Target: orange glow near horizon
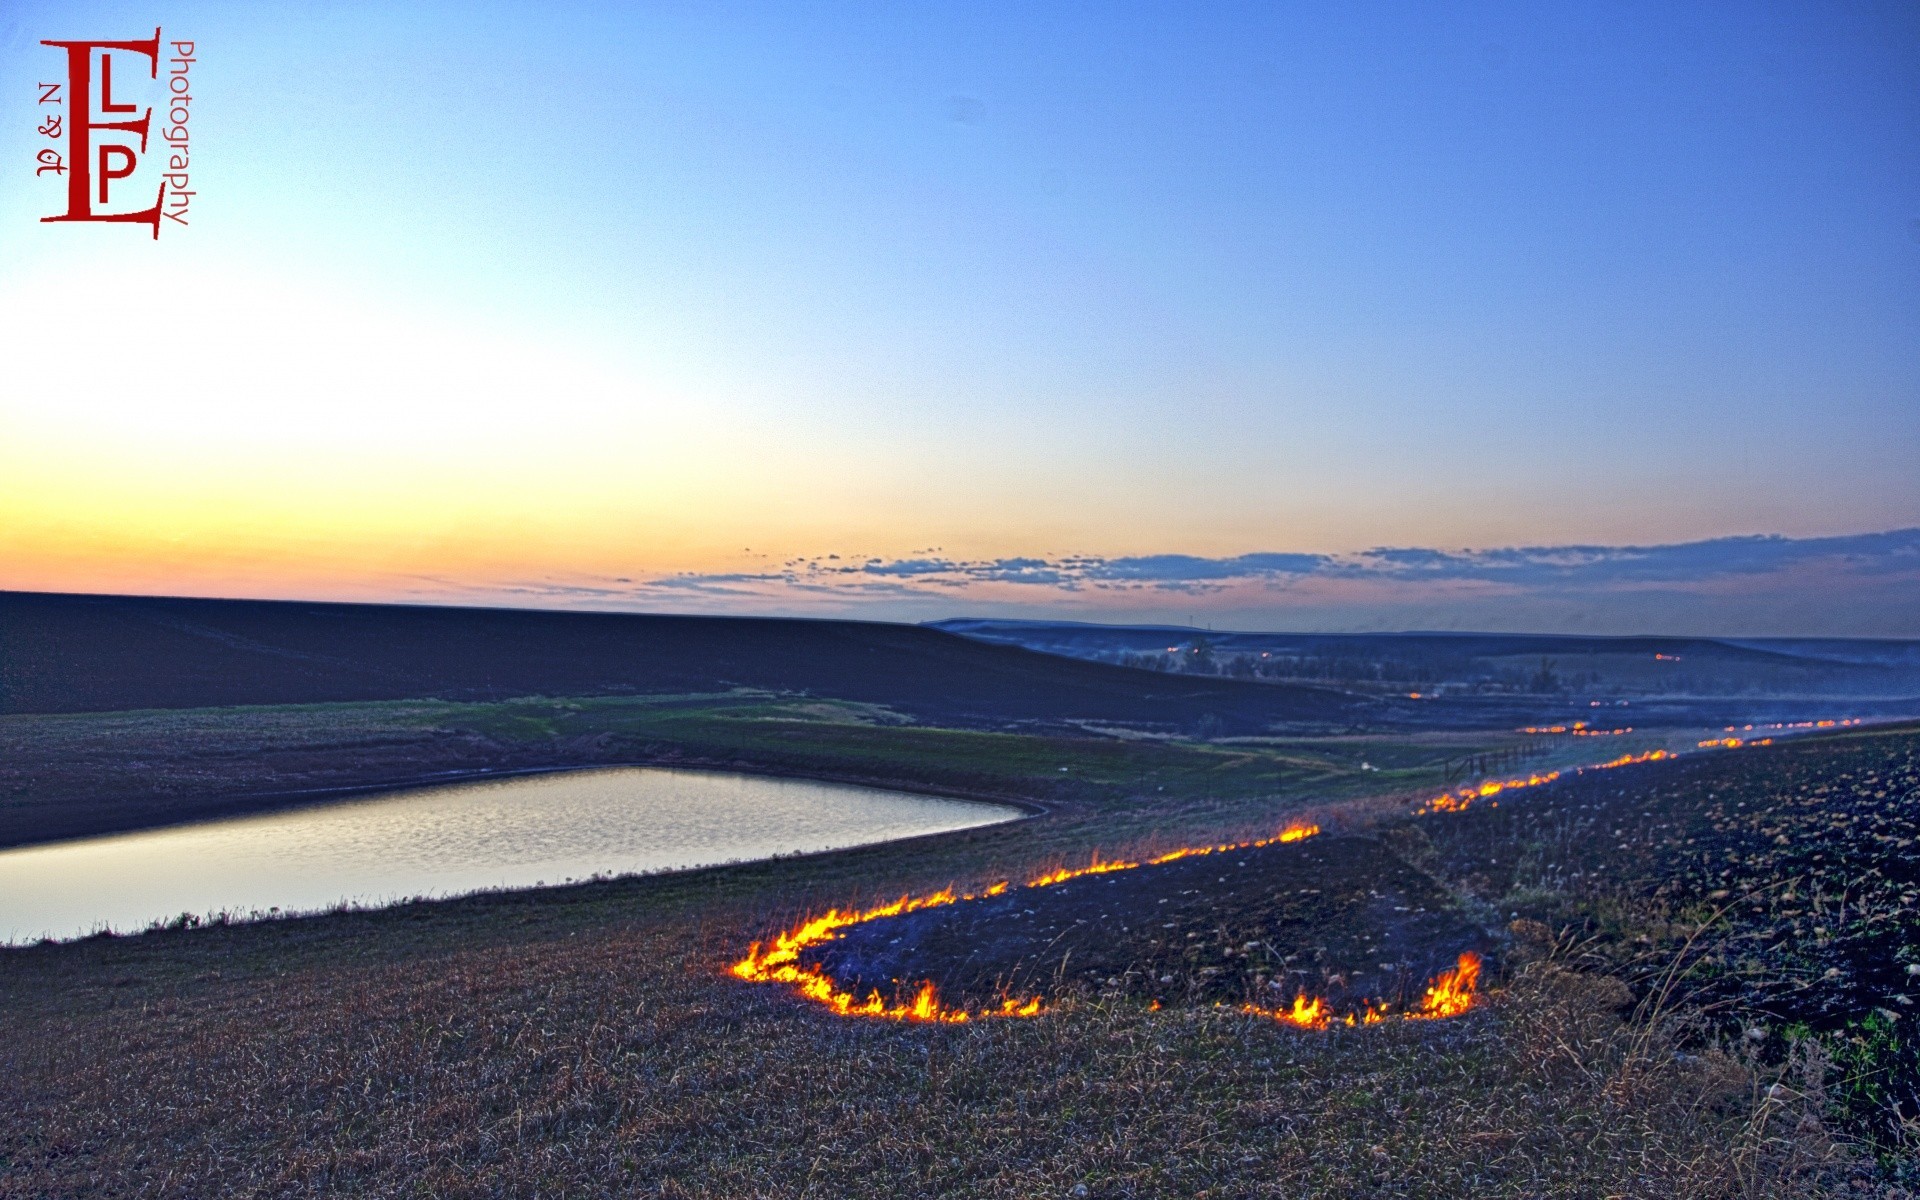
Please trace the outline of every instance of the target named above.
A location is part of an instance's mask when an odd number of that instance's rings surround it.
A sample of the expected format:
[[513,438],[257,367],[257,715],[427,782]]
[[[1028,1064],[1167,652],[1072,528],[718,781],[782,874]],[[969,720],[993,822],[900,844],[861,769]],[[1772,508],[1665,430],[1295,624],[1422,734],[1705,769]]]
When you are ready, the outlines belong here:
[[[750,580],[804,555],[905,559],[929,553],[966,560],[1359,551],[1380,544],[1642,543],[1731,532],[1723,520],[1677,529],[1648,514],[1600,526],[1588,506],[1551,521],[1497,505],[1414,503],[1419,494],[1358,496],[1336,468],[1284,494],[1248,485],[1202,507],[1168,500],[1228,484],[1210,455],[1144,487],[1140,471],[1086,456],[1083,424],[1005,435],[968,421],[909,437],[877,402],[865,408],[777,375],[738,375],[661,346],[527,313],[446,308],[322,272],[279,272],[209,256],[187,269],[105,253],[68,257],[0,279],[0,325],[18,347],[0,384],[0,590],[290,599],[784,611],[864,609],[911,621],[968,607],[1023,606],[1103,619],[1161,619],[1168,612],[1281,614],[1289,610],[1499,601],[1502,587],[1481,579],[1434,586],[1392,577],[1235,578],[1206,593],[1122,588],[1077,591],[989,579],[916,590],[908,577],[863,578],[845,592]],[[103,296],[160,296],[191,320],[116,324],[109,334],[66,318]],[[730,591],[644,590],[682,573],[734,577]],[[1159,469],[1159,449],[1133,448]]]
[[[1063,489],[1063,449],[1083,441],[1078,428],[1035,439],[969,441],[971,425],[926,438],[905,437],[896,423],[783,383],[705,369],[662,348],[498,312],[441,312],[346,279],[281,275],[210,259],[185,272],[102,254],[0,280],[0,325],[19,348],[0,387],[0,589],[329,600],[530,603],[516,586],[530,580],[582,588],[685,574],[758,574],[800,555],[913,557],[937,540],[946,555],[973,558],[1044,556],[1069,546],[1113,554],[1266,552],[1272,512],[1212,513],[1200,522],[1124,474],[1085,462]],[[1295,542],[1361,546],[1392,538],[1459,542],[1473,532],[1422,507],[1408,516],[1356,515],[1351,500],[1333,494],[1291,502],[1284,511]],[[88,310],[100,295],[159,295],[191,321],[127,323],[106,335],[64,315]],[[707,596],[712,604],[846,605],[862,596]]]

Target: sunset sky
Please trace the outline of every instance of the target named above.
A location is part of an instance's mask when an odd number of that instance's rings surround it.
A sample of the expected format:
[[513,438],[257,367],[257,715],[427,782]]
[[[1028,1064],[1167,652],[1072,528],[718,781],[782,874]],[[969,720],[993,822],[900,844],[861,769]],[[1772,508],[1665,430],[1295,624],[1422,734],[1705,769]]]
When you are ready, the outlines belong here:
[[[1233,5],[211,4],[14,0],[0,15],[0,588],[939,618],[966,614],[1209,621],[1253,628],[1477,628],[1920,636],[1920,11],[1909,4]],[[65,202],[61,183],[34,175],[37,82],[64,69],[43,38],[146,36],[195,41],[191,227],[40,224]]]

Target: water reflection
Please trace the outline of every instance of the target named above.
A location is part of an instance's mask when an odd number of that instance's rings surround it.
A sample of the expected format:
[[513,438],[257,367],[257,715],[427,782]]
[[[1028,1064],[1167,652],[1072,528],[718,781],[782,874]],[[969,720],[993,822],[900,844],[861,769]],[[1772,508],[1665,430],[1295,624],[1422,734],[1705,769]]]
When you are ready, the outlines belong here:
[[129,933],[184,914],[299,912],[350,902],[363,904],[701,865],[863,844],[1005,821],[1020,814],[1005,806],[940,799],[852,786],[682,770],[621,768],[549,774],[414,790],[299,810],[0,852],[0,942],[75,937],[106,928]]

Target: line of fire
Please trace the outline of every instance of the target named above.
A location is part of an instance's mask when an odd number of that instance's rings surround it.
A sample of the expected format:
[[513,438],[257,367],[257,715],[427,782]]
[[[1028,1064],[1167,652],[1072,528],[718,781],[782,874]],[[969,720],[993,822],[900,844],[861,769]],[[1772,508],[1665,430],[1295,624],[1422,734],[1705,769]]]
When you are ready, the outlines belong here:
[[[1037,1017],[1046,1011],[1046,1000],[1040,995],[1003,996],[996,1005],[974,1007],[946,1003],[932,981],[922,981],[908,999],[889,1001],[874,989],[861,998],[821,967],[801,961],[803,953],[838,939],[847,928],[920,911],[1001,896],[1014,886],[1002,880],[979,892],[959,893],[950,888],[922,896],[905,896],[870,909],[831,909],[778,934],[769,942],[753,942],[744,956],[728,968],[732,977],[749,982],[789,986],[795,994],[840,1016],[898,1021],[956,1024],[984,1019]],[[1452,967],[1432,977],[1418,1001],[1402,1008],[1370,1000],[1341,1013],[1325,998],[1301,991],[1286,1008],[1240,1005],[1240,1011],[1308,1030],[1369,1025],[1396,1019],[1429,1020],[1456,1017],[1475,1007],[1483,961],[1476,952],[1464,951]],[[1221,854],[1301,841],[1323,832],[1318,824],[1292,823],[1268,838],[1176,849],[1141,859],[1094,859],[1085,866],[1060,868],[1027,880],[1022,889],[1046,888],[1086,876],[1156,867],[1195,856]],[[1413,814],[1457,813],[1507,792],[1544,786],[1568,775],[1667,760],[1677,756],[1671,750],[1655,749],[1578,767],[1478,783],[1434,796],[1414,806]],[[1701,741],[1701,749],[1770,745],[1773,739]]]

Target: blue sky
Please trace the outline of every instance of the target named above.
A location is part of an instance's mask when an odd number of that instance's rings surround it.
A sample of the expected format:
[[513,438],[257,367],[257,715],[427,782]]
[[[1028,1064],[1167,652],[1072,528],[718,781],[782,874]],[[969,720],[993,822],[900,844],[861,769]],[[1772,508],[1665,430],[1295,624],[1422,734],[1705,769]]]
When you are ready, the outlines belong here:
[[[992,563],[1359,555],[1379,547],[1661,546],[1761,535],[1819,539],[1920,526],[1920,11],[1895,4],[1315,6],[542,4],[128,4],[28,2],[0,13],[0,155],[23,164],[34,149],[30,80],[54,68],[39,37],[124,36],[160,25],[197,43],[197,225],[136,247],[123,229],[41,226],[53,186],[17,169],[0,178],[0,328],[18,366],[0,389],[0,586],[400,598],[431,584],[462,600],[626,579],[719,578],[827,556]],[[1585,622],[1760,619],[1710,588],[1673,613],[1596,599]],[[66,295],[120,295],[134,319],[101,339],[46,314]],[[1306,609],[1235,592],[1239,620],[1350,626],[1385,610]],[[1920,634],[1914,602],[1888,594],[1860,624]],[[878,594],[835,600],[876,615],[926,616],[922,605]],[[1438,616],[1494,615],[1433,582]],[[78,379],[56,367],[80,344],[99,370]],[[1063,616],[1090,612],[1070,589],[1044,601]],[[767,610],[811,610],[805,597],[761,596]],[[1827,621],[1802,603],[1765,620]],[[958,588],[952,611],[1001,601]]]

